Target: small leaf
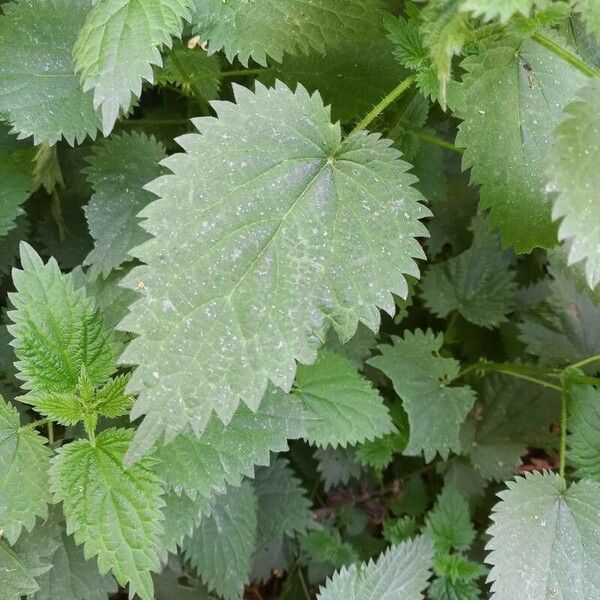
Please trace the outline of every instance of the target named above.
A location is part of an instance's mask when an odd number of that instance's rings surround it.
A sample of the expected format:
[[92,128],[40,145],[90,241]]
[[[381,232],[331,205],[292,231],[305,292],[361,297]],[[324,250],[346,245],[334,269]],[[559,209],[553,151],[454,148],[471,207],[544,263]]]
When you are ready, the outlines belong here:
[[108,429],[99,434],[94,445],[89,440],[79,440],[62,447],[53,461],[51,472],[51,487],[55,502],[62,501],[67,524],[67,534],[74,534],[76,544],[85,544],[85,557],[97,556],[100,573],[104,574],[111,570],[120,585],[128,584],[132,594],[136,593],[144,600],[153,600],[153,586],[150,571],[157,571],[159,567],[157,551],[161,532],[162,506],[160,481],[150,468],[150,460],[143,461],[126,470],[121,463],[133,436],[130,430]]
[[436,548],[439,552],[447,552],[453,548],[460,550],[468,550],[475,537],[475,531],[470,519],[469,507],[466,501],[459,491],[446,485],[437,498],[435,507],[428,515],[426,521],[427,528],[430,533]]
[[327,351],[323,351],[313,366],[299,366],[295,382],[295,394],[301,401],[310,418],[307,422],[308,442],[323,447],[330,445],[335,448],[339,445],[344,447],[382,436],[395,430],[388,410],[378,393],[365,378],[359,374],[348,359]]
[[353,565],[336,573],[318,593],[317,600],[338,600],[342,599],[365,600],[390,597],[396,600],[421,600],[429,578],[433,552],[431,542],[424,536],[391,548],[380,556],[376,562],[363,563],[359,566]]

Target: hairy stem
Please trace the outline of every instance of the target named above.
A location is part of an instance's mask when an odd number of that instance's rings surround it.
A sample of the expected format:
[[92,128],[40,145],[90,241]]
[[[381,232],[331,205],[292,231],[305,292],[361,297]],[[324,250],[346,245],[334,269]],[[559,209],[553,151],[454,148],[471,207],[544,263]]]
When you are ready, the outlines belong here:
[[582,61],[579,57],[572,53],[541,33],[536,31],[532,34],[532,39],[561,58],[584,74],[589,77],[600,77],[600,73]]
[[560,445],[559,468],[559,475],[564,478],[566,461],[567,441],[568,411],[568,392],[565,384],[563,380],[561,380],[561,411],[560,434]]
[[36,420],[29,423],[19,428],[20,431],[24,431],[37,428],[38,427],[43,426],[51,422],[49,418],[44,418],[42,419]]
[[578,369],[583,367],[594,362],[596,362],[600,361],[600,355],[595,355],[590,357],[573,364],[571,367],[572,368]]
[[348,137],[350,137],[363,130],[382,112],[408,89],[413,85],[416,79],[416,75],[411,75],[405,79],[380,101],[362,120],[358,122],[354,128],[350,133]]
[[499,363],[483,361],[471,365],[460,372],[457,378],[462,377],[470,372],[497,372],[517,378],[529,381],[546,388],[562,392],[562,388],[541,378],[543,376],[550,376],[554,374],[554,370],[507,363]]
[[417,133],[418,137],[422,140],[426,142],[452,151],[457,153],[464,154],[464,149],[458,147],[451,143],[446,141],[441,138],[424,133]]

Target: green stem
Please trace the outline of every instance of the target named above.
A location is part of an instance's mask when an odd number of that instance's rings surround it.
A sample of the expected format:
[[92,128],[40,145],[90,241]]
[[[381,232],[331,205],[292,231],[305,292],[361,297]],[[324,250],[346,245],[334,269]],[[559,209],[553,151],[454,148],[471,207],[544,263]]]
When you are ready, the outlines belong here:
[[424,133],[418,133],[418,137],[424,141],[429,143],[440,147],[460,154],[464,154],[464,149],[460,148],[449,142],[438,137],[434,136]]
[[595,355],[590,357],[573,364],[571,367],[572,368],[578,369],[583,367],[591,363],[595,362],[600,361],[600,355]]
[[582,61],[579,57],[572,53],[541,33],[536,31],[532,34],[532,39],[561,58],[587,76],[593,78],[600,77],[600,73]]
[[303,575],[302,568],[298,568],[298,573],[302,588],[307,600],[311,600],[311,596],[309,592],[308,588]]
[[33,421],[19,428],[20,431],[24,431],[37,428],[37,427],[45,425],[51,422],[49,418],[44,418],[34,421]]
[[191,124],[190,119],[181,118],[163,119],[149,119],[141,118],[143,119],[129,120],[125,120],[120,122],[119,124],[124,127],[130,127],[152,125],[168,125]]
[[549,389],[553,389],[560,392],[562,391],[560,387],[546,381],[522,374],[513,371],[500,369],[496,369],[496,372],[508,375],[517,378],[522,379]]
[[225,71],[220,72],[219,77],[223,78],[232,77],[244,76],[251,75],[256,75],[260,74],[264,72],[269,72],[274,69],[264,67],[264,68],[245,69]]
[[363,130],[382,112],[408,89],[413,85],[416,79],[416,75],[411,75],[404,80],[389,93],[360,121],[357,124],[347,137],[350,137]]
[[459,373],[457,379],[473,371],[492,372],[496,372],[529,381],[541,386],[558,391],[562,391],[561,387],[539,378],[539,376],[548,376],[554,373],[554,369],[546,369],[521,365],[517,365],[506,363],[498,363],[482,361],[469,366]]
[[563,381],[561,388],[561,412],[560,435],[560,445],[559,468],[559,475],[564,478],[566,461],[567,441],[568,411],[568,393]]
[[48,423],[48,435],[49,443],[51,446],[54,442],[54,425],[53,421],[49,420]]

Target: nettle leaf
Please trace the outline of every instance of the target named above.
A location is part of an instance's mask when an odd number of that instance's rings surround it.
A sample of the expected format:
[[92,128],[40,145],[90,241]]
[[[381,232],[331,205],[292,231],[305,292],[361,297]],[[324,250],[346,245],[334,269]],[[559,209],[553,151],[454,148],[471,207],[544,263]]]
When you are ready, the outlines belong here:
[[63,533],[61,543],[52,556],[52,568],[37,580],[40,590],[33,596],[34,600],[95,600],[107,600],[108,596],[117,592],[118,587],[112,575],[100,575],[95,561],[85,561],[82,549],[76,546],[72,537]]
[[596,40],[600,43],[600,5],[594,0],[579,0],[577,3],[576,8],[579,13],[588,33],[591,35],[595,36]]
[[130,593],[139,595],[142,600],[153,600],[153,586],[150,571],[160,570],[157,550],[162,529],[161,524],[162,491],[159,479],[151,470],[152,463],[148,458],[128,469],[123,468],[123,459],[133,435],[130,430],[107,429],[100,433],[94,443],[86,439],[73,442],[59,449],[51,468],[51,489],[56,503],[62,501],[67,525],[67,534],[73,534],[77,545],[84,544],[86,559],[97,556],[99,572],[105,575],[110,569],[120,585],[129,584]]
[[100,385],[106,382],[114,371],[120,346],[106,328],[98,310],[82,289],[75,289],[72,275],[61,273],[56,261],[52,258],[45,264],[32,247],[23,242],[21,246],[21,256],[22,270],[13,269],[13,281],[17,291],[8,295],[15,309],[7,313],[13,322],[9,327],[17,359],[18,376],[23,382],[22,387],[29,392],[22,400],[36,405],[36,396],[42,397],[46,394],[71,393],[75,391],[83,367],[92,385]]
[[600,210],[598,209],[594,192],[600,185],[600,116],[597,111],[600,101],[600,84],[596,81],[592,81],[578,93],[578,99],[565,108],[566,118],[558,127],[556,131],[557,141],[555,149],[555,180],[559,191],[554,204],[552,215],[554,219],[562,219],[559,227],[558,238],[569,243],[569,264],[584,260],[586,277],[589,287],[594,288],[600,281]]
[[167,156],[162,145],[152,138],[142,134],[133,133],[114,136],[100,144],[93,147],[93,154],[89,157],[90,166],[87,170],[88,179],[94,190],[94,194],[85,208],[85,212],[91,234],[95,240],[94,247],[83,263],[90,266],[88,276],[93,280],[99,276],[106,278],[112,270],[118,269],[126,262],[132,259],[128,251],[148,239],[148,235],[139,225],[138,213],[153,199],[153,195],[143,189],[144,185],[165,172],[158,163]]
[[475,531],[470,519],[468,503],[458,490],[450,486],[446,485],[437,498],[435,507],[427,514],[426,525],[438,552],[447,552],[453,548],[460,550],[468,550],[475,537]]
[[513,475],[521,463],[521,458],[526,452],[528,446],[545,447],[551,443],[552,438],[549,434],[551,423],[559,421],[559,402],[555,394],[537,386],[506,377],[497,376],[486,379],[483,390],[473,415],[466,422],[462,432],[463,444],[472,464],[486,480],[503,481]]
[[29,149],[7,149],[2,146],[2,133],[0,130],[0,179],[3,185],[0,189],[0,240],[17,225],[17,218],[24,213],[22,206],[33,190],[33,155]]
[[421,600],[429,578],[433,555],[433,549],[429,538],[423,536],[392,547],[380,556],[376,562],[362,563],[359,567],[355,564],[336,573],[318,593],[317,600],[373,600],[377,599],[410,600]]
[[169,83],[180,87],[184,93],[191,94],[196,98],[206,101],[218,98],[221,85],[221,59],[215,55],[209,56],[205,50],[198,46],[191,48],[177,41],[173,47],[163,58],[163,67],[155,73],[156,83]]
[[334,447],[352,445],[382,436],[395,430],[390,414],[382,399],[367,379],[360,375],[348,359],[328,351],[322,351],[316,363],[310,366],[300,365],[296,377],[294,394],[300,399],[306,411],[311,418],[307,422],[307,439],[309,443],[323,447],[330,445]]
[[565,278],[565,274],[555,269],[550,269],[554,277],[550,284],[551,294],[547,306],[542,306],[538,312],[526,315],[519,327],[521,340],[525,345],[528,353],[539,358],[540,364],[564,367],[600,353],[600,308],[586,292],[578,292],[574,283]]
[[257,468],[254,487],[258,503],[258,542],[260,543],[286,535],[291,536],[297,533],[303,533],[313,525],[313,520],[310,508],[311,504],[301,483],[295,476],[287,460],[273,457],[269,466]]
[[22,596],[35,593],[39,587],[33,574],[28,567],[8,544],[0,539],[0,584],[7,600],[21,600]]
[[562,118],[562,108],[574,99],[576,91],[585,81],[585,77],[577,70],[559,57],[532,41],[527,40],[517,45],[492,45],[478,55],[467,58],[462,64],[467,73],[463,85],[466,98],[464,120],[459,129],[456,144],[465,148],[463,166],[472,168],[471,183],[481,185],[481,207],[490,210],[492,224],[500,230],[503,244],[514,247],[517,252],[528,252],[536,246],[551,248],[556,242],[556,225],[552,223],[550,205],[546,199],[547,171],[552,151],[554,130]]
[[568,458],[575,470],[578,477],[600,481],[600,391],[590,386],[575,386],[570,389],[569,408],[569,427],[570,433],[568,440],[569,447]]
[[454,582],[445,578],[435,578],[427,590],[429,600],[479,600],[481,597],[481,593],[476,583],[472,581],[458,581]]
[[250,58],[265,66],[267,55],[280,63],[285,52],[294,53],[297,49],[306,54],[311,48],[323,54],[327,47],[334,47],[361,36],[365,29],[371,29],[373,22],[382,19],[381,4],[379,0],[260,0],[249,3],[244,0],[231,0],[225,3],[220,0],[192,0],[195,11],[192,20],[197,32],[203,40],[208,40],[210,55],[222,49],[231,63],[236,56],[244,66]]
[[210,516],[203,517],[200,525],[189,539],[184,542],[184,555],[210,590],[215,591],[226,600],[238,600],[242,597],[244,585],[249,581],[252,555],[255,545],[257,529],[257,499],[250,481],[244,481],[240,487],[229,487],[226,493],[215,498],[210,506]]
[[50,452],[45,444],[46,440],[34,429],[21,427],[19,414],[16,408],[10,404],[9,405],[0,394],[0,530],[11,545],[15,543],[21,532],[23,526],[29,531],[34,527],[37,517],[46,518],[48,513],[47,506],[50,501],[50,495],[48,489],[48,471],[50,460]]
[[408,416],[410,427],[409,441],[404,453],[408,455],[417,455],[423,452],[426,461],[431,462],[438,451],[442,457],[447,458],[450,451],[459,452],[460,447],[459,430],[475,400],[475,392],[468,386],[452,387],[448,385],[459,374],[459,363],[453,359],[440,356],[439,352],[443,344],[443,335],[436,335],[431,331],[423,332],[417,329],[414,333],[406,331],[403,338],[392,336],[392,345],[377,346],[382,356],[376,356],[368,360],[369,364],[379,369],[391,379],[396,393],[402,398],[404,408]]
[[461,0],[462,4],[461,6],[462,10],[471,12],[474,17],[480,17],[485,21],[490,21],[498,18],[502,23],[506,23],[513,15],[518,14],[528,18],[534,9],[542,9],[550,6],[551,0]]
[[600,595],[600,560],[598,552],[598,541],[600,534],[600,483],[583,480],[573,484],[568,488],[564,479],[557,474],[534,472],[507,483],[508,489],[498,494],[501,500],[494,508],[492,517],[493,524],[487,532],[492,536],[486,548],[491,551],[486,560],[492,567],[489,577],[494,600],[513,600],[518,597],[525,597],[531,600],[544,600],[555,597],[589,600]]
[[88,135],[94,139],[101,120],[93,107],[92,94],[83,92],[74,70],[72,54],[73,44],[89,10],[89,3],[66,0],[21,0],[3,4],[3,13],[0,17],[0,113],[6,113],[14,131],[22,138],[33,136],[36,145],[46,141],[51,145],[64,137],[70,144],[81,143]]
[[14,547],[10,548],[4,540],[0,539],[0,583],[3,595],[8,600],[21,600],[24,594],[33,594],[40,589],[37,579],[52,568],[51,557],[60,545],[61,530],[55,519],[51,518],[43,521],[39,520],[31,532],[23,532]]
[[394,55],[400,64],[409,69],[419,71],[425,68],[429,65],[429,54],[427,48],[425,48],[419,27],[421,22],[410,17],[405,18],[401,16],[395,18],[387,14],[384,22],[388,32],[388,37],[394,46]]
[[143,80],[153,82],[152,65],[161,65],[160,45],[171,46],[173,36],[180,36],[183,26],[183,18],[190,20],[189,0],[97,0],[82,26],[74,47],[76,66],[86,91],[93,90],[94,106],[102,110],[102,125],[105,136],[110,133],[120,112],[128,110],[133,98],[140,98]]
[[490,231],[487,219],[476,218],[473,222],[473,242],[470,248],[461,254],[444,262],[436,263],[426,271],[421,284],[423,297],[428,308],[439,317],[446,317],[453,311],[457,311],[467,320],[477,325],[491,328],[507,321],[507,314],[512,311],[515,288],[514,273],[509,269],[511,262],[510,254],[502,250],[496,235]]
[[319,449],[314,453],[314,457],[317,461],[317,470],[324,484],[325,492],[335,486],[348,483],[350,479],[360,477],[362,470],[360,464],[356,461],[354,453],[351,448],[345,449],[340,448],[334,449],[329,447],[325,449]]
[[288,439],[297,439],[305,436],[305,414],[300,403],[292,398],[286,400],[280,391],[269,390],[256,413],[241,405],[227,427],[214,414],[201,438],[188,434],[181,435],[172,443],[158,448],[155,457],[161,462],[154,468],[165,483],[167,489],[173,489],[179,493],[184,492],[192,498],[203,496],[207,502],[216,494],[225,492],[227,483],[239,487],[243,476],[254,477],[254,465],[269,465],[270,453],[288,450]]
[[184,494],[179,495],[171,490],[164,497],[165,505],[162,511],[164,515],[163,530],[159,551],[161,563],[167,563],[169,553],[176,554],[178,546],[182,546],[184,539],[191,535],[202,519],[202,513],[209,507],[209,503],[200,495],[195,500]]
[[388,141],[362,132],[342,141],[339,125],[330,125],[329,114],[317,94],[311,97],[301,86],[294,93],[279,82],[274,90],[258,85],[256,93],[236,86],[236,103],[214,103],[219,119],[209,117],[194,121],[201,132],[178,139],[186,151],[163,161],[174,173],[158,179],[148,187],[161,198],[143,209],[144,227],[155,237],[132,252],[146,265],[135,268],[125,281],[145,292],[119,327],[138,334],[122,357],[122,362],[137,365],[129,391],[139,393],[132,412],[133,419],[146,414],[129,457],[133,458],[163,433],[168,442],[186,428],[201,434],[213,410],[227,423],[242,400],[255,411],[269,380],[289,391],[296,371],[296,361],[311,363],[331,321],[344,340],[352,337],[360,320],[375,331],[380,323],[379,307],[393,315],[395,308],[392,293],[406,297],[407,285],[404,274],[419,274],[413,257],[424,257],[415,237],[427,234],[419,219],[429,214],[412,184],[415,180]]

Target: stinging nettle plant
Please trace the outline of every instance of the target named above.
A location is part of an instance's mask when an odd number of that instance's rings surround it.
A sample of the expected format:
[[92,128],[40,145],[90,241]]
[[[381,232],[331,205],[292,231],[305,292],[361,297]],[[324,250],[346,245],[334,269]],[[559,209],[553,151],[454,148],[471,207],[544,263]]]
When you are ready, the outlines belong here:
[[210,599],[427,600],[591,600],[600,598],[600,42],[600,2],[580,0],[0,0],[0,591],[6,600]]

